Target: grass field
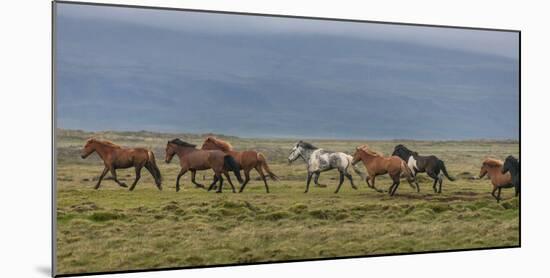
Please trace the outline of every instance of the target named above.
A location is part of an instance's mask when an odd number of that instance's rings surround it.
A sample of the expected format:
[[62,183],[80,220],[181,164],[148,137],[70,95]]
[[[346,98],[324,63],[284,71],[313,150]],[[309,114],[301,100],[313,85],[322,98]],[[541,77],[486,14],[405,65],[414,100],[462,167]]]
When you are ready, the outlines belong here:
[[[350,153],[357,145],[365,143],[389,156],[395,144],[402,143],[421,154],[434,154],[444,160],[451,175],[458,177],[456,182],[444,181],[442,194],[433,194],[430,180],[422,173],[419,177],[421,192],[417,193],[404,182],[394,197],[368,189],[365,182],[353,175],[359,190],[353,190],[346,180],[339,194],[334,194],[338,176],[336,171],[322,173],[320,180],[327,188],[313,187],[304,195],[306,171],[304,162],[298,161],[289,166],[285,160],[295,140],[242,139],[233,137],[221,137],[232,142],[235,148],[259,150],[266,155],[271,168],[282,180],[269,181],[271,193],[267,194],[255,171],[244,193],[234,195],[227,186],[221,195],[193,187],[187,174],[183,179],[183,190],[175,193],[175,177],[179,170],[177,158],[170,164],[164,164],[164,150],[167,140],[177,137],[201,145],[204,135],[180,134],[162,134],[146,132],[111,132],[91,133],[79,131],[57,130],[57,273],[90,272],[272,261],[472,248],[507,246],[517,246],[519,242],[519,201],[513,195],[513,189],[503,191],[503,200],[499,205],[490,194],[490,180],[471,178],[478,175],[482,160],[488,156],[504,159],[509,154],[518,155],[519,143],[511,141],[453,141],[437,142],[415,141],[351,141],[311,140],[317,147]],[[142,178],[133,192],[118,186],[111,180],[104,180],[99,190],[94,190],[95,180],[104,167],[96,154],[83,161],[79,155],[85,140],[92,136],[110,140],[125,146],[141,146],[153,149],[163,176],[163,192],[157,190],[149,173],[143,170]],[[119,178],[127,183],[133,181],[134,170],[117,170]],[[386,189],[390,184],[388,177],[377,178],[377,187]],[[211,171],[199,175],[199,183],[210,183]]]

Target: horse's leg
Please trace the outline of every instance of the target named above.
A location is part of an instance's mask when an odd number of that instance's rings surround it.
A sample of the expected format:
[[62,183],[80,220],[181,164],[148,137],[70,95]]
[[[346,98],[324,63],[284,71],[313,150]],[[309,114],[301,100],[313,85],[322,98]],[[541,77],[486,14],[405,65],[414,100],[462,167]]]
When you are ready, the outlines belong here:
[[343,184],[344,178],[344,176],[343,172],[340,171],[339,182],[339,183],[335,192],[333,193],[338,193],[342,184]]
[[135,165],[135,179],[133,183],[129,189],[131,191],[133,191],[135,187],[141,176],[141,172],[142,166],[137,165],[136,167]]
[[213,180],[208,189],[208,191],[210,191],[216,187],[217,186],[215,186],[218,181],[218,178],[215,174]]
[[117,179],[116,169],[115,168],[111,166],[111,169],[110,169],[112,176],[114,180],[119,186],[123,187],[127,187],[127,185],[125,183],[121,182]]
[[438,193],[440,194],[442,193],[442,189],[443,177],[442,175],[438,175],[439,181],[438,179],[439,187]]
[[227,171],[224,171],[223,174],[225,176],[229,183],[232,189],[232,192],[235,193],[236,193],[235,187],[234,186],[231,180],[230,176]]
[[303,192],[306,193],[309,191],[309,187],[313,173],[312,172],[308,172],[307,180],[306,185],[306,190]]
[[372,188],[378,192],[383,192],[383,190],[379,189],[378,190],[375,186],[375,177],[377,176],[373,176],[371,180],[372,180]]
[[314,175],[314,184],[318,187],[326,187],[326,185],[322,184],[320,184],[318,180],[319,180],[320,176],[320,172],[315,172]]
[[345,171],[344,176],[348,178],[350,182],[353,189],[357,190],[357,188],[354,183],[351,174],[350,174],[346,172]]
[[179,192],[180,188],[180,186],[179,181],[180,183],[180,179],[187,171],[187,169],[182,168],[179,173],[176,180],[176,192]]
[[494,193],[497,192],[498,188],[499,187],[494,186],[496,187],[493,187],[493,192],[492,190],[491,194],[497,201],[498,203],[498,198],[496,194]]
[[216,176],[219,180],[219,187],[217,191],[215,192],[218,193],[222,193],[223,182],[223,178],[221,174],[222,173],[216,173]]
[[239,193],[243,192],[243,191],[245,187],[249,181],[250,179],[250,169],[245,169],[244,171],[245,179],[239,190]]
[[96,184],[94,188],[95,189],[97,190],[100,186],[100,184],[102,180],[109,170],[109,169],[106,165]]
[[437,185],[438,179],[436,178],[434,178],[433,187],[434,193],[437,193]]
[[394,181],[394,185],[392,185],[393,189],[394,190],[392,190],[390,195],[393,196],[398,188],[400,184],[400,182],[399,177],[395,180]]
[[196,175],[196,170],[191,170],[191,180],[194,185],[198,188],[203,188],[204,190],[205,186],[199,183],[197,183],[195,179]]
[[262,179],[264,183],[266,189],[266,193],[269,193],[269,189],[266,179],[265,175],[260,165],[258,165],[255,167],[256,171],[260,174],[260,176]]
[[497,199],[497,203],[500,202],[501,198],[501,191],[502,187],[498,187]]

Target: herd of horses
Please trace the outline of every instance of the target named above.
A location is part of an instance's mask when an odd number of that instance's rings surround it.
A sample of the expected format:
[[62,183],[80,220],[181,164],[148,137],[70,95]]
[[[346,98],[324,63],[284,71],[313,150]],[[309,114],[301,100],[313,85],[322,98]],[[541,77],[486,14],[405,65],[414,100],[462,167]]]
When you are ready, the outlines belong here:
[[[353,189],[357,188],[350,173],[351,169],[367,183],[368,187],[380,192],[385,192],[374,185],[377,176],[388,174],[392,181],[387,193],[393,196],[396,192],[403,177],[409,185],[419,193],[420,188],[416,178],[418,173],[426,173],[433,181],[433,189],[435,193],[441,193],[444,176],[451,181],[455,180],[447,171],[444,162],[434,155],[422,156],[400,144],[395,147],[391,156],[386,156],[372,149],[366,144],[357,147],[352,155],[341,152],[328,151],[303,141],[299,141],[292,148],[288,158],[289,164],[300,158],[306,163],[307,171],[306,188],[304,192],[308,193],[312,177],[315,185],[320,186],[319,179],[321,172],[336,169],[339,173],[339,183],[334,193],[338,193],[345,179],[348,179]],[[191,181],[197,188],[207,188],[196,181],[196,172],[211,169],[214,173],[213,180],[207,189],[210,191],[217,188],[216,192],[222,193],[224,176],[235,194],[236,190],[229,173],[233,173],[241,185],[239,192],[243,191],[250,180],[250,172],[254,169],[258,172],[265,186],[266,192],[270,193],[266,176],[273,180],[278,180],[277,176],[271,171],[263,154],[254,150],[240,151],[234,150],[231,144],[215,137],[209,136],[204,141],[200,149],[195,145],[176,138],[167,142],[165,153],[165,162],[170,163],[174,156],[178,156],[181,169],[176,178],[176,191],[180,190],[180,178],[188,172],[191,172]],[[153,177],[158,190],[162,190],[162,178],[153,152],[145,148],[124,148],[109,141],[92,138],[86,141],[81,155],[83,159],[96,152],[104,163],[104,168],[95,186],[97,190],[105,176],[109,171],[114,181],[121,187],[128,186],[117,179],[116,169],[135,168],[135,178],[128,190],[133,190],[140,179],[142,167],[145,167]],[[515,196],[519,196],[520,186],[520,161],[512,156],[508,156],[505,161],[489,158],[483,161],[478,178],[489,177],[493,186],[491,194],[499,203],[502,188],[515,188]],[[355,166],[359,161],[363,163],[367,171],[366,175]],[[242,170],[244,174],[244,181],[241,175]]]

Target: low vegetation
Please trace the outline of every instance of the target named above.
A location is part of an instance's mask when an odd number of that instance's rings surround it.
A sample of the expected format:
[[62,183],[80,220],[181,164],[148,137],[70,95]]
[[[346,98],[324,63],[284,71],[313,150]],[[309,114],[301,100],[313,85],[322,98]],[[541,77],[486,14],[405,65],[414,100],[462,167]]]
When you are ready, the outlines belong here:
[[[396,143],[402,143],[422,154],[435,154],[444,160],[450,173],[459,179],[454,182],[444,181],[442,194],[433,194],[430,179],[420,176],[421,193],[417,193],[403,182],[394,197],[368,189],[365,182],[353,175],[360,189],[354,191],[346,180],[339,194],[334,194],[338,176],[336,172],[322,173],[320,181],[328,187],[313,187],[305,195],[305,166],[300,161],[288,166],[286,158],[294,140],[242,139],[231,137],[221,137],[233,143],[236,149],[248,148],[261,151],[267,156],[271,169],[282,179],[277,182],[269,180],[271,193],[267,194],[256,173],[244,193],[233,195],[227,185],[222,195],[193,187],[187,175],[183,180],[183,190],[175,193],[175,177],[179,170],[177,160],[168,165],[163,162],[165,142],[176,137],[199,145],[205,136],[186,134],[160,134],[148,132],[104,132],[95,134],[79,131],[58,130],[57,143],[57,270],[59,274],[66,273],[208,265],[318,258],[505,246],[517,246],[519,242],[519,200],[513,196],[513,190],[503,191],[503,201],[498,204],[490,195],[491,184],[487,179],[475,179],[483,158],[489,156],[503,159],[508,154],[518,155],[518,143],[510,141],[452,141],[438,142],[416,141],[352,141],[312,140],[316,145],[330,150],[351,152],[355,146],[364,143],[388,155]],[[84,161],[78,156],[85,139],[92,135],[128,146],[144,146],[154,150],[163,176],[163,192],[158,191],[151,176],[145,172],[133,193],[107,179],[98,191],[92,188],[103,167],[96,154]],[[134,179],[134,170],[118,170],[119,179],[128,183]],[[209,170],[198,175],[198,182],[209,184],[213,175]],[[377,187],[387,189],[391,180],[383,177],[377,180]]]

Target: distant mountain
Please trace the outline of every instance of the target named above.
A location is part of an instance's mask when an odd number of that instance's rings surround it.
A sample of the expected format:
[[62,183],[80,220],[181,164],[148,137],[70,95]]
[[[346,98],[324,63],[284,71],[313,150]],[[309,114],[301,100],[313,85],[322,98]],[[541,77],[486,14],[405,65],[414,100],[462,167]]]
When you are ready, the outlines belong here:
[[93,130],[147,130],[169,132],[220,133],[246,137],[294,137],[387,139],[396,138],[421,139],[471,139],[476,138],[517,139],[519,131],[518,108],[518,61],[504,57],[390,41],[378,41],[329,35],[279,34],[232,34],[177,31],[106,20],[81,19],[59,16],[57,20],[56,85],[58,127],[63,128]]

